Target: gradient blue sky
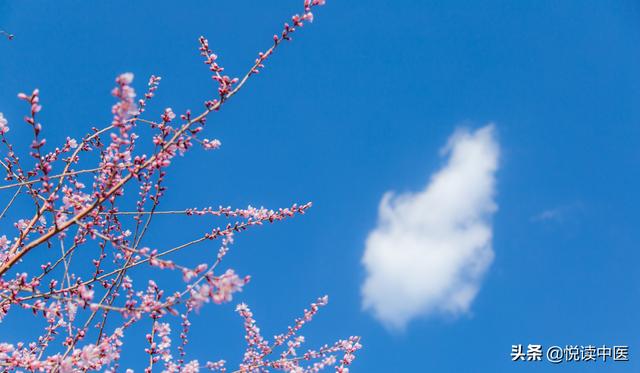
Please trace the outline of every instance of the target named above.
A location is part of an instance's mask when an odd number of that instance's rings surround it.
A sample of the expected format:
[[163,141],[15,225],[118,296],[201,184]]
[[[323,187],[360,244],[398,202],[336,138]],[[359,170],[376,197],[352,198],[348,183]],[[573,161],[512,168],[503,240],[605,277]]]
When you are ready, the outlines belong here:
[[[353,367],[353,372],[496,372],[595,371],[627,372],[640,370],[640,278],[638,245],[640,241],[640,5],[633,1],[340,1],[332,0],[316,13],[316,22],[275,55],[261,75],[209,122],[207,136],[221,139],[223,146],[218,152],[195,151],[174,163],[164,208],[218,205],[275,207],[313,200],[314,208],[304,217],[240,234],[226,262],[242,274],[251,274],[254,280],[236,300],[251,304],[266,336],[280,332],[313,298],[328,293],[332,301],[306,332],[310,345],[354,334],[362,335],[364,347]],[[139,91],[151,73],[164,77],[152,113],[170,105],[177,112],[197,108],[215,89],[197,51],[197,36],[206,35],[229,74],[241,75],[292,12],[300,9],[301,0],[255,1],[18,1],[0,0],[0,26],[17,35],[15,41],[0,41],[0,109],[16,128],[25,108],[15,98],[16,93],[40,87],[44,109],[41,117],[49,143],[58,143],[67,136],[81,137],[91,126],[109,122],[113,79],[120,72],[135,72]],[[367,234],[376,225],[378,201],[386,190],[409,191],[421,188],[442,163],[437,152],[457,126],[476,128],[494,121],[502,151],[496,202],[500,208],[494,218],[494,262],[468,315],[455,318],[428,318],[412,322],[404,333],[391,333],[361,308],[360,287],[365,274],[360,262]],[[552,365],[543,362],[515,365],[508,358],[512,343],[573,344],[630,344],[631,363]],[[193,325],[191,357],[237,361],[242,351],[242,323],[229,306],[205,307]],[[195,236],[213,222],[160,217],[147,244],[174,242]],[[10,340],[26,330],[23,322],[4,322],[0,334]],[[559,208],[561,218],[538,221],[534,216]],[[139,370],[144,362],[129,352],[123,362]],[[143,336],[130,343],[128,350],[143,349]],[[15,141],[26,141],[26,132],[11,129]]]

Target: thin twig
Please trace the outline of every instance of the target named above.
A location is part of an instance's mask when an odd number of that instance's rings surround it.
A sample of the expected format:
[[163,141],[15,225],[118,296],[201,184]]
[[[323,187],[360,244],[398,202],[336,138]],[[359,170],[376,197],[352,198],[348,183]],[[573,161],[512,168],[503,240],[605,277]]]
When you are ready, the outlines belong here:
[[6,36],[5,37],[9,40],[13,40],[15,36],[12,34],[7,32],[7,31],[0,29],[0,35]]

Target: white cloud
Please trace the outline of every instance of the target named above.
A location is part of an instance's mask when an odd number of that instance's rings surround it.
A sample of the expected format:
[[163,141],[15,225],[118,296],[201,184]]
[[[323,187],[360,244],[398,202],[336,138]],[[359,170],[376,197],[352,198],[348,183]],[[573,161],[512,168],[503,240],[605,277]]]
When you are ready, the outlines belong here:
[[545,210],[538,214],[532,217],[531,220],[535,222],[544,221],[556,220],[560,220],[563,212],[564,211],[560,208],[555,208],[553,209]]
[[560,223],[564,223],[574,218],[583,210],[583,206],[581,202],[577,202],[570,204],[568,204],[545,210],[531,217],[530,222],[542,223],[551,222]]
[[435,314],[456,315],[467,312],[479,289],[482,278],[493,260],[491,217],[497,209],[494,199],[495,189],[495,173],[498,167],[499,147],[495,138],[493,125],[488,125],[473,132],[466,130],[456,130],[440,154],[448,157],[446,165],[434,175],[424,189],[416,193],[408,193],[395,196],[390,192],[386,193],[380,202],[378,226],[368,235],[363,261],[367,274],[362,290],[364,308],[373,312],[375,317],[392,329],[403,329],[409,321],[418,316]]

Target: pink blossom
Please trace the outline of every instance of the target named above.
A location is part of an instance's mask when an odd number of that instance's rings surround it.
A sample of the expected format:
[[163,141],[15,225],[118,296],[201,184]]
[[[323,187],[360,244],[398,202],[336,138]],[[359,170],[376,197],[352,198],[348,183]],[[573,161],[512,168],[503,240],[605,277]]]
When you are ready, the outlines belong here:
[[0,238],[0,249],[7,249],[9,245],[9,241],[6,236],[7,235],[2,235]]
[[77,366],[82,369],[89,369],[94,367],[98,365],[100,356],[100,349],[95,345],[90,344],[83,347],[78,356]]
[[214,279],[213,282],[215,289],[214,293],[212,297],[213,301],[218,304],[231,301],[233,293],[237,292],[242,291],[243,286],[248,282],[248,278],[242,279],[230,268],[226,273],[221,276]]
[[4,116],[2,112],[0,112],[0,133],[3,134],[9,132],[9,128],[7,119]]
[[221,146],[221,142],[220,141],[216,139],[210,140],[205,138],[205,139],[202,140],[202,144],[205,150],[212,150],[217,149]]
[[87,303],[92,301],[94,295],[94,291],[90,289],[87,286],[83,285],[78,288],[78,294],[83,301]]
[[163,121],[169,123],[167,122],[171,122],[176,116],[174,112],[173,112],[171,108],[166,108],[162,116]]
[[25,231],[28,227],[29,226],[29,222],[28,221],[24,219],[21,219],[17,221],[15,225],[20,231]]
[[119,83],[124,85],[128,85],[132,83],[134,78],[134,74],[129,72],[130,73],[124,73],[119,76],[116,80]]
[[226,361],[224,360],[218,360],[220,361],[212,362],[207,362],[205,366],[206,366],[207,369],[214,371],[223,371],[225,368]]

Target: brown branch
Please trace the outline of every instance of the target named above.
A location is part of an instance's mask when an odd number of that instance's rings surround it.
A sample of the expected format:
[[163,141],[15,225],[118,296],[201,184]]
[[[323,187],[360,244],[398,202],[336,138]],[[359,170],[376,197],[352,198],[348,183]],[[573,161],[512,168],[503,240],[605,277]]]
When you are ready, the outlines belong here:
[[[92,169],[88,169],[63,173],[55,175],[49,176],[49,179],[63,178],[68,176],[72,176],[80,174],[96,172],[101,170],[101,168],[94,168]],[[0,186],[0,190],[8,189],[22,186],[29,185],[42,181],[40,180],[30,180],[28,181],[22,182]],[[124,166],[130,166],[129,164]]]

